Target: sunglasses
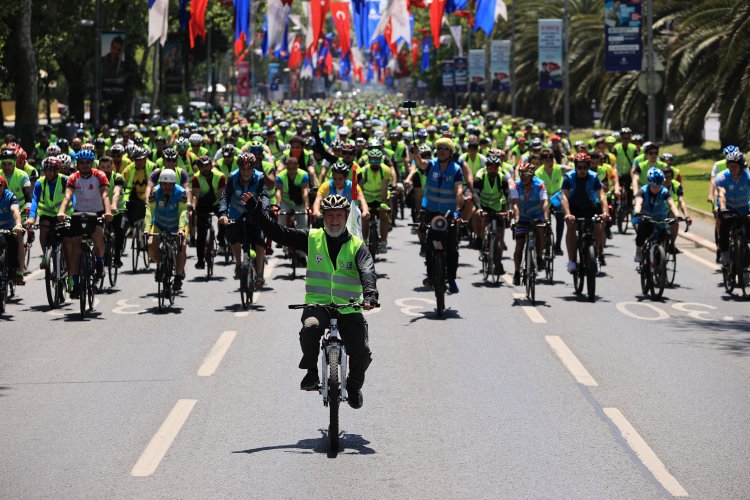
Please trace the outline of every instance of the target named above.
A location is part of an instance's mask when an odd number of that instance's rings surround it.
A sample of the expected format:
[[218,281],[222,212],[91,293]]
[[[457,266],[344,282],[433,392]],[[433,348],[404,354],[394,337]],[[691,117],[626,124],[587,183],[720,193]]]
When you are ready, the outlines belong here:
[[550,155],[541,155],[540,158],[540,159],[544,160],[547,159],[551,159],[554,157]]
[[445,146],[438,146],[436,149],[439,151],[450,151],[450,148],[449,148]]
[[575,168],[578,170],[589,169],[591,165],[590,163],[585,163],[583,164],[577,164]]
[[123,156],[122,153],[111,153],[111,156],[116,157],[118,158]]
[[84,160],[82,159],[77,161],[78,164],[83,165],[91,164],[94,163],[90,160]]

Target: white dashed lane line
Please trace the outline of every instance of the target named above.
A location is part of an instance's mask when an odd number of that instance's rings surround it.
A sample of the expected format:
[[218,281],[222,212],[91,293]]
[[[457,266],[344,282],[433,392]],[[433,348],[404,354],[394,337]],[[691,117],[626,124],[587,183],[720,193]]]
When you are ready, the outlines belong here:
[[578,359],[559,336],[544,336],[547,342],[563,364],[579,383],[585,386],[592,387],[599,386],[593,378]]
[[687,492],[680,484],[677,480],[666,468],[664,464],[620,411],[616,408],[603,408],[604,413],[617,428],[626,442],[646,468],[650,471],[653,476],[665,489],[671,495],[677,497],[684,497],[689,496]]
[[512,297],[521,304],[521,308],[533,323],[542,324],[547,323],[546,319],[542,315],[535,307],[528,305],[523,305],[528,303],[525,294],[518,293],[514,293]]
[[221,362],[236,336],[238,332],[234,331],[224,331],[214,345],[202,364],[197,373],[198,376],[207,377],[213,375]]
[[147,446],[131,471],[131,475],[137,477],[147,477],[154,473],[163,458],[187,419],[198,400],[183,399],[178,401],[162,425],[151,440]]

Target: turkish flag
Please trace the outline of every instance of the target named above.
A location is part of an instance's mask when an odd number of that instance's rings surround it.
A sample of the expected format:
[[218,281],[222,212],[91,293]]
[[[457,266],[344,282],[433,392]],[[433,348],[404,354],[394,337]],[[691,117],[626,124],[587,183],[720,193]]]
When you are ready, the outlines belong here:
[[419,53],[419,46],[420,44],[418,39],[413,39],[411,43],[411,48],[412,68],[414,72],[418,71]]
[[303,60],[302,54],[301,47],[302,42],[300,37],[296,37],[293,42],[290,50],[290,54],[288,62],[288,68],[298,68]]
[[351,25],[349,3],[347,2],[330,2],[330,8],[334,24],[336,28],[341,49],[342,58],[349,53],[351,45]]
[[430,22],[433,40],[433,46],[438,49],[440,45],[440,37],[443,13],[444,11],[446,0],[434,0],[430,6]]
[[329,0],[310,0],[310,20],[313,37],[312,38],[312,46],[316,46],[323,29],[325,18],[329,10]]
[[392,20],[389,20],[384,30],[384,36],[392,54],[395,58],[398,54],[398,50],[396,45],[392,39]]
[[190,7],[190,11],[191,15],[189,23],[189,27],[190,49],[194,48],[195,43],[195,39],[197,36],[201,36],[205,42],[206,37],[205,20],[205,16],[208,0],[191,0]]
[[467,10],[458,10],[454,12],[454,15],[467,18],[468,24],[469,29],[473,28],[474,24],[474,19],[471,11]]

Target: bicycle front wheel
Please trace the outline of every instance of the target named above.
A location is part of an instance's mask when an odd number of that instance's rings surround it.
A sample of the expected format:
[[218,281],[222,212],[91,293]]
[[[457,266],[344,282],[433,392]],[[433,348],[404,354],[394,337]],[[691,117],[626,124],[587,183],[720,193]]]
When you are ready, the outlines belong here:
[[133,231],[132,235],[131,244],[131,261],[133,273],[137,273],[138,263],[140,256],[141,247],[139,242],[142,237],[142,234],[136,226]]
[[339,369],[339,361],[340,349],[336,346],[329,347],[328,356],[329,377],[328,384],[328,400],[330,413],[329,426],[328,432],[329,436],[330,446],[332,450],[338,450],[339,446],[339,398],[340,392]]
[[525,268],[524,272],[525,276],[525,287],[527,299],[534,305],[535,295],[535,277],[536,273],[535,268],[535,243],[533,239],[529,238],[526,244],[525,261]]
[[651,295],[653,299],[657,299],[661,298],[667,282],[666,263],[665,248],[661,245],[657,245],[654,249],[652,271],[653,275],[652,282]]
[[666,256],[666,271],[667,285],[670,286],[674,285],[674,282],[677,268],[676,263],[677,255],[669,251]]
[[597,271],[595,251],[593,246],[588,246],[586,256],[587,261],[585,265],[586,275],[587,295],[589,300],[593,302],[596,297],[595,293],[596,289],[596,279]]
[[245,309],[249,306],[248,293],[248,278],[249,272],[247,263],[243,263],[240,269],[240,290],[241,304],[243,309]]
[[491,238],[486,230],[485,233],[481,250],[480,257],[482,261],[482,268],[483,280],[487,281],[492,274],[493,268],[493,256],[491,244]]
[[51,308],[56,308],[58,304],[57,303],[56,296],[58,283],[57,282],[57,275],[58,275],[55,263],[55,249],[47,252],[45,270],[45,286],[48,303]]
[[91,279],[90,274],[89,263],[84,250],[81,260],[79,272],[79,283],[78,287],[79,291],[79,302],[80,314],[82,319],[86,318],[87,308],[87,297],[89,290],[89,282]]
[[433,279],[433,284],[436,301],[437,312],[438,316],[442,317],[445,307],[445,288],[444,261],[444,256],[442,251],[433,250],[433,257],[432,269]]

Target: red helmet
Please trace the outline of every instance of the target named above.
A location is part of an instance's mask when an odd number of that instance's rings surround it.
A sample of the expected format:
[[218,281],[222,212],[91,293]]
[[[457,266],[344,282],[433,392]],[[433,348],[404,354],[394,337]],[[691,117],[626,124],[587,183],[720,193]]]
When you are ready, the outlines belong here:
[[574,157],[574,163],[585,162],[590,162],[591,158],[589,154],[587,153],[577,153]]
[[249,166],[254,167],[256,162],[256,158],[254,154],[247,152],[243,152],[238,156],[237,162],[239,167],[244,167]]

